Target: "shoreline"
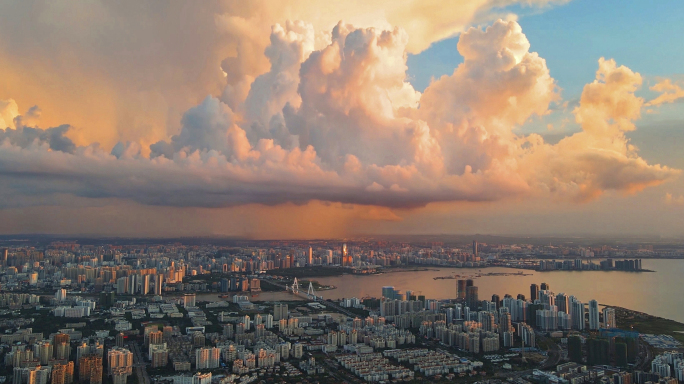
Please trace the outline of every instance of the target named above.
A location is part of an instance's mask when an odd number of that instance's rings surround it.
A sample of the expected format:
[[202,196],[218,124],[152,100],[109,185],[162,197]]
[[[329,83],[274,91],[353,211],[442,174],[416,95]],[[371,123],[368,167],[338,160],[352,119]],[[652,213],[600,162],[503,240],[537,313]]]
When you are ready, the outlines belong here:
[[442,269],[453,269],[478,270],[493,268],[503,268],[512,269],[525,272],[578,272],[604,272],[649,273],[654,273],[658,271],[646,269],[636,270],[604,270],[600,269],[594,270],[565,270],[561,269],[547,270],[542,270],[500,265],[476,266],[471,267],[444,265],[421,267],[412,265],[408,266],[396,266],[383,268],[374,273],[352,273],[351,271],[339,270],[337,274],[322,274],[311,271],[313,273],[303,273],[310,271],[301,271],[302,273],[298,273],[296,277],[302,279],[337,277],[346,275],[359,276],[370,276],[379,275],[387,273],[416,272],[438,271]]
[[564,270],[560,269],[552,270],[542,270],[524,269],[527,270],[538,272],[622,272],[633,273],[650,272],[654,273],[658,271],[645,269],[637,270],[618,270],[614,269],[610,270],[600,270],[602,269],[596,270]]
[[605,308],[611,308],[615,309],[617,322],[617,328],[625,330],[635,331],[641,334],[663,334],[671,336],[684,345],[684,323],[671,319],[659,316],[649,314],[644,312],[607,304],[601,304]]

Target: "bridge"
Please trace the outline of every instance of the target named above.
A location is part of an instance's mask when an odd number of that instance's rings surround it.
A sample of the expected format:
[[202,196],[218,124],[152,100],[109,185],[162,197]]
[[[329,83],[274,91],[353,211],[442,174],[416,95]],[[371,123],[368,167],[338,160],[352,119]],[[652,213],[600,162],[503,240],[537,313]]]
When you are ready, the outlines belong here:
[[296,277],[290,287],[289,285],[276,282],[272,280],[264,280],[268,283],[281,288],[297,297],[317,302],[331,309],[353,318],[358,317],[358,315],[351,312],[345,308],[338,305],[339,304],[324,300],[322,296],[317,296],[315,291],[314,291],[312,283],[310,281],[308,291],[305,293],[299,291],[299,284]]

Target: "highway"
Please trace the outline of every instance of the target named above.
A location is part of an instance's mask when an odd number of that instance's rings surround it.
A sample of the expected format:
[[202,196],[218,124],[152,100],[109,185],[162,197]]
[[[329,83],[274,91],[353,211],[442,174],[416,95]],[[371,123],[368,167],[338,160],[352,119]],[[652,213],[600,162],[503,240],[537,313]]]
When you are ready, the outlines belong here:
[[129,347],[133,354],[134,360],[133,365],[138,380],[138,384],[150,384],[151,381],[148,373],[146,369],[146,364],[144,360],[138,344],[137,342],[130,342]]

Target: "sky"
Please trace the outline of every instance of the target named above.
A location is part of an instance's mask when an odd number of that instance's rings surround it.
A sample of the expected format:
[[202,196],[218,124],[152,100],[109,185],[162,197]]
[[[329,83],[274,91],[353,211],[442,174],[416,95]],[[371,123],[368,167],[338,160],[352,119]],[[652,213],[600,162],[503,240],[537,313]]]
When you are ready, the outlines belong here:
[[353,1],[212,1],[193,3],[152,1],[82,2],[59,1],[39,2],[8,1],[0,3],[0,234],[47,234],[109,236],[239,236],[251,238],[325,238],[386,234],[615,235],[684,236],[684,158],[680,153],[684,137],[684,48],[682,44],[684,7],[681,1],[591,0]]

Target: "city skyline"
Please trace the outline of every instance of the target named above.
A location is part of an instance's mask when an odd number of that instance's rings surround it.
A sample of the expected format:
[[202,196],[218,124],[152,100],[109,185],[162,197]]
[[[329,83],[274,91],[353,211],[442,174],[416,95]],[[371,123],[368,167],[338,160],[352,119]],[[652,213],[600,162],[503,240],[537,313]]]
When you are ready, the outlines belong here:
[[680,65],[684,50],[675,38],[684,32],[677,15],[684,13],[683,3],[672,0],[653,5],[638,1],[540,0],[473,1],[458,3],[407,1],[399,5],[384,1],[280,2],[224,0],[195,4],[49,2],[33,5],[13,0],[0,6],[0,234],[40,234],[125,237],[235,237],[253,239],[303,239],[416,234],[485,234],[515,236],[643,236],[684,237],[684,160],[677,145],[683,138],[684,78]]
[[2,335],[0,377],[13,384],[45,384],[102,383],[192,384],[270,382],[300,383],[304,380],[334,383],[405,379],[415,382],[447,382],[474,377],[492,384],[528,384],[551,381],[569,384],[599,380],[608,384],[677,384],[684,379],[684,301],[675,283],[684,271],[684,244],[626,242],[583,244],[573,241],[555,244],[517,242],[511,245],[482,238],[448,244],[437,241],[368,240],[352,241],[238,241],[227,243],[168,241],[95,241],[81,243],[75,240],[7,241],[0,250],[0,328]]

